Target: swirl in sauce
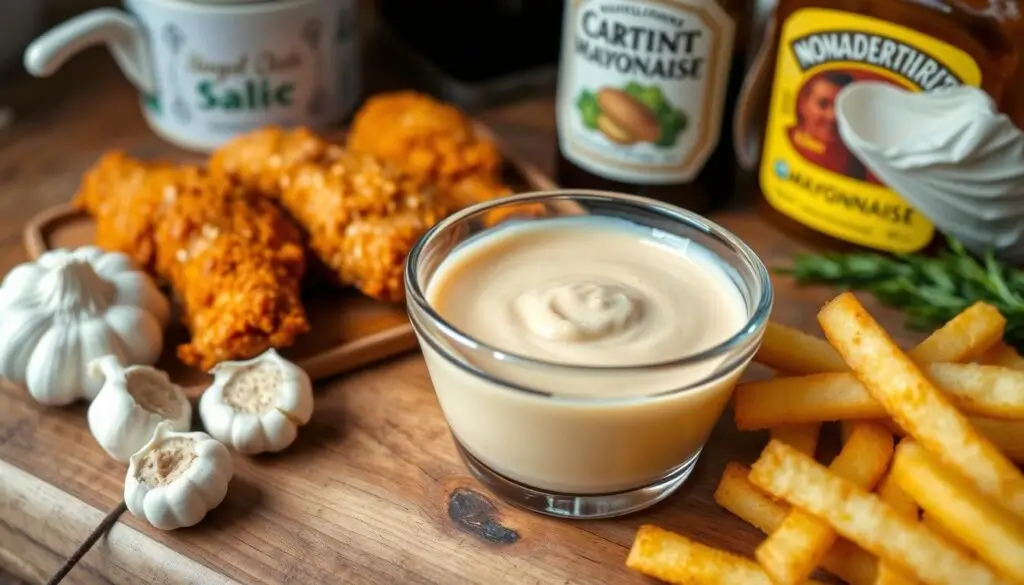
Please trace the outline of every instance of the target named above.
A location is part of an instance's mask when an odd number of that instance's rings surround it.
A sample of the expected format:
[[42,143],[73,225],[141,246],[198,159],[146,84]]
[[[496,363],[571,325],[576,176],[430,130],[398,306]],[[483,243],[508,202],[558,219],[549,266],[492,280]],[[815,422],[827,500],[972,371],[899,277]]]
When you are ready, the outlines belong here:
[[539,360],[575,365],[623,366],[665,362],[695,353],[725,341],[742,327],[746,319],[745,305],[738,290],[709,251],[682,238],[660,234],[625,221],[590,217],[568,217],[508,226],[459,247],[444,262],[427,291],[428,300],[444,319],[466,334],[499,349]]

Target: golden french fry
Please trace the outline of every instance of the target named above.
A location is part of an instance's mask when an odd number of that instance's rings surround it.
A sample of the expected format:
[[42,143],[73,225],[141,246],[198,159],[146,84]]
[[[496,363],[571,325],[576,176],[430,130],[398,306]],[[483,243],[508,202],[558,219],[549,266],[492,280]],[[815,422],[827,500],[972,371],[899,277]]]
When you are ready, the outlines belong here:
[[[994,307],[980,303],[966,309],[932,334],[908,354],[913,360],[921,362],[965,362],[976,358],[1001,340],[1005,326],[1005,320]],[[837,372],[846,372],[850,369],[840,355],[824,340],[775,322],[769,322],[763,335],[762,343],[754,359],[759,363],[780,371],[795,375]]]
[[823,340],[793,328],[777,323],[769,321],[765,329],[760,347],[753,360],[774,369],[796,375],[830,372],[842,372],[850,370],[836,351]]
[[[748,480],[749,468],[738,463],[731,462],[727,465],[720,482],[714,494],[715,501],[725,509],[767,534],[774,532],[784,521],[790,509],[787,504],[775,501],[753,486]],[[877,573],[877,563],[873,557],[852,543],[838,538],[822,559],[820,565],[826,571],[839,577],[851,585],[875,585]]]
[[947,533],[972,550],[994,567],[1024,583],[1024,523],[1004,511],[984,497],[952,470],[942,467],[923,447],[913,440],[905,440],[900,443],[893,462],[892,475],[901,488],[918,502],[931,518],[946,529]]
[[980,491],[1024,519],[1024,476],[1005,455],[973,427],[968,421],[932,383],[916,364],[904,355],[888,335],[868,313],[851,293],[843,293],[826,305],[819,314],[819,321],[830,341],[876,400],[883,405],[895,422],[943,461],[971,480]]
[[[830,373],[795,377],[785,377],[740,384],[735,390],[733,402],[737,427],[742,430],[753,430],[778,426],[840,420],[881,418],[888,415],[884,408],[852,373]],[[1000,419],[1024,419],[1024,373],[998,366],[970,364],[931,363],[920,367],[958,409],[969,414]]]
[[[626,562],[628,567],[646,575],[670,583],[682,585],[718,585],[723,584],[772,585],[771,581],[756,563],[742,557],[697,543],[677,534],[652,525],[642,525],[638,531]],[[814,580],[807,583],[819,583]]]
[[[882,501],[890,505],[896,513],[909,520],[918,521],[919,509],[914,500],[900,488],[890,472],[886,474],[879,483],[877,492]],[[902,574],[897,567],[893,567],[884,561],[879,563],[877,570],[878,572],[876,585],[915,585],[920,582],[915,578]]]
[[[1024,435],[1024,421],[1012,421],[988,419],[975,417],[968,417],[969,423],[1012,461],[1018,464],[1024,464],[1024,442],[1020,440]],[[876,419],[870,421],[887,427],[893,434],[901,437],[907,435],[906,431],[890,418]],[[851,421],[841,421],[840,426],[847,424]]]
[[787,444],[810,456],[814,456],[819,441],[821,424],[819,423],[808,423],[810,424],[789,425],[772,428],[770,431],[770,438],[778,440]]
[[[994,306],[981,302],[976,302],[945,324],[907,354],[909,358],[919,363],[930,362],[966,362],[975,360],[995,344],[1001,341],[1005,330],[1006,320]],[[852,293],[844,293],[836,299],[846,296],[853,297]]]
[[811,458],[780,442],[771,441],[752,467],[749,479],[757,487],[828,522],[836,531],[907,575],[916,575],[919,580],[930,585],[981,585],[1010,584],[1009,580],[994,573],[989,567],[966,555],[934,534],[919,523],[903,517],[875,494],[869,493],[853,483],[830,472]]
[[[805,581],[819,564],[836,539],[836,533],[827,523],[801,510],[792,510],[779,528],[772,532],[764,542],[755,549],[755,558],[775,584],[796,585]],[[856,423],[849,439],[828,468],[834,473],[865,489],[872,489],[886,470],[893,453],[893,436],[885,427],[868,423]]]
[[951,545],[957,547],[966,555],[973,557],[978,556],[973,551],[965,547],[956,536],[926,512],[923,511],[921,521],[922,525]]
[[1024,357],[1021,357],[1015,349],[1002,342],[998,342],[991,347],[983,354],[978,358],[980,363],[1000,366],[1018,371],[1024,371]]

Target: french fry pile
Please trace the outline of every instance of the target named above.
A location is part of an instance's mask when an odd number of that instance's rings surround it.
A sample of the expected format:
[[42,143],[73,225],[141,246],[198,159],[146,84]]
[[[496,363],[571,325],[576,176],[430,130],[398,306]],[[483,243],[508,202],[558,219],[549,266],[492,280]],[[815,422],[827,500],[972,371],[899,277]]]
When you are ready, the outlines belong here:
[[[828,342],[774,323],[768,326],[757,360],[779,372],[775,379],[741,384],[733,395],[736,424],[740,430],[770,429],[770,440],[753,466],[728,463],[714,497],[720,505],[768,535],[750,559],[714,549],[650,525],[640,528],[626,563],[629,567],[667,582],[681,584],[792,585],[815,582],[810,575],[819,569],[853,585],[955,585],[1024,584],[1024,475],[1014,462],[1024,463],[1024,359],[1001,341],[1006,321],[994,307],[980,303],[970,307],[910,351],[901,350],[851,293],[840,294],[817,315]],[[827,467],[814,459],[820,427],[839,420],[844,446]]]

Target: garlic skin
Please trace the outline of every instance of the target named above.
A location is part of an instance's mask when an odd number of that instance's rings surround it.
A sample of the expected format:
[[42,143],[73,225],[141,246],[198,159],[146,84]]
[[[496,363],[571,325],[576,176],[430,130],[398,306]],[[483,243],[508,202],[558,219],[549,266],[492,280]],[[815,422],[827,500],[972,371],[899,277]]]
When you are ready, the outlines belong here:
[[108,355],[92,361],[89,365],[90,376],[104,378],[103,387],[87,409],[88,428],[101,446],[114,459],[124,464],[151,439],[158,424],[166,419],[174,431],[187,432],[190,428],[192,408],[181,387],[172,383],[166,373],[148,366],[136,366],[122,367],[116,356]]
[[297,437],[298,427],[308,423],[311,418],[314,404],[311,379],[305,371],[280,356],[273,348],[250,360],[221,362],[212,371],[214,382],[203,394],[199,402],[199,413],[205,428],[212,436],[241,453],[252,455],[267,452],[276,452],[287,448]]
[[151,440],[136,453],[131,456],[125,481],[124,498],[127,509],[135,516],[162,530],[171,530],[195,525],[224,500],[233,472],[233,464],[230,453],[224,445],[202,432],[181,433],[173,431],[168,421],[163,421],[157,427]]
[[34,262],[20,264],[11,270],[0,285],[0,377],[26,388],[35,401],[50,405],[64,405],[79,399],[92,400],[99,392],[102,380],[87,376],[87,365],[94,359],[111,353],[125,364],[152,364],[159,358],[163,343],[163,329],[170,317],[170,305],[153,281],[124,254],[105,252],[96,247],[87,246],[72,250],[60,249],[45,253]]

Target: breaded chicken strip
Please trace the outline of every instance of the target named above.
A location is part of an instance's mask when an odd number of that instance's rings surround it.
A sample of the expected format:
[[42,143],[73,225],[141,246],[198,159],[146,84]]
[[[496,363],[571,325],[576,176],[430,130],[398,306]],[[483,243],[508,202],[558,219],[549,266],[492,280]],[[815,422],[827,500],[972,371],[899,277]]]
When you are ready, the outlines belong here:
[[310,328],[300,299],[300,284],[306,267],[300,232],[289,217],[263,195],[196,167],[172,168],[164,164],[147,165],[117,152],[104,157],[88,175],[74,203],[96,218],[97,244],[131,254],[154,274],[168,281],[181,302],[183,322],[191,333],[191,341],[178,347],[178,355],[186,364],[207,370],[223,360],[251,358],[271,347],[287,347]]
[[244,184],[268,190],[307,232],[309,246],[330,270],[340,284],[353,286],[371,298],[387,301],[401,301],[404,297],[403,275],[405,258],[418,238],[453,209],[451,202],[432,185],[417,177],[397,171],[393,165],[371,156],[351,153],[328,143],[306,130],[285,131],[271,127],[235,139],[215,152],[209,163],[213,172],[228,175]]
[[455,107],[416,92],[401,91],[376,95],[367,100],[355,117],[347,139],[347,147],[353,151],[372,155],[395,164],[402,170],[434,184],[451,197],[459,208],[509,194],[511,190],[501,182],[502,157],[494,141],[480,132],[469,118]]

